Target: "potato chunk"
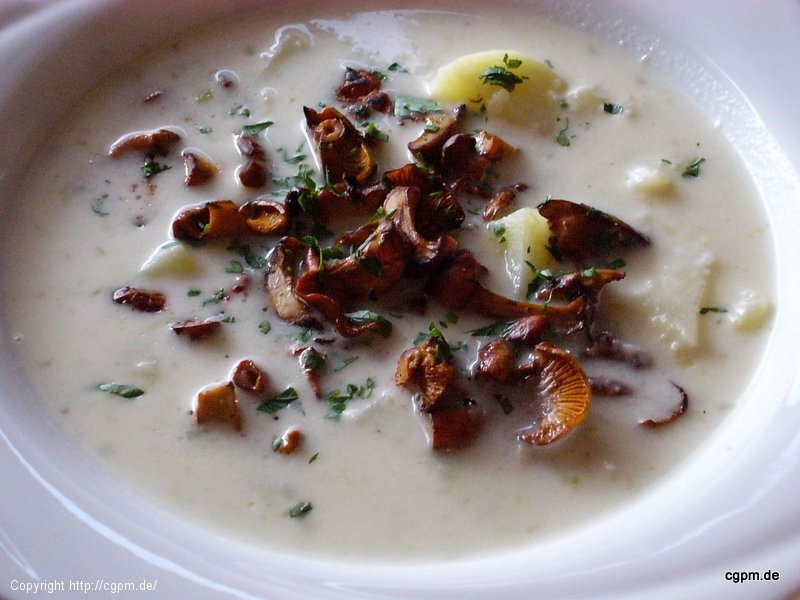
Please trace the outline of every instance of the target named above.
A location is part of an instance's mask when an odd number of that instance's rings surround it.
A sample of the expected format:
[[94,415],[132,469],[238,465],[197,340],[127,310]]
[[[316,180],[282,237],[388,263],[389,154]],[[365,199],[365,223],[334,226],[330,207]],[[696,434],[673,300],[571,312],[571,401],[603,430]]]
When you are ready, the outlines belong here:
[[535,274],[530,264],[539,269],[550,268],[556,263],[547,249],[548,241],[551,235],[547,220],[534,208],[526,207],[517,210],[505,217],[488,224],[491,239],[500,247],[504,254],[506,271],[513,284],[516,296],[520,299],[526,295],[527,288]]
[[566,89],[566,84],[551,67],[520,52],[511,50],[492,50],[462,56],[439,69],[432,83],[431,94],[436,101],[458,104],[465,103],[472,109],[486,108],[489,118],[497,118],[528,126],[547,134],[553,129],[560,106],[561,97]]

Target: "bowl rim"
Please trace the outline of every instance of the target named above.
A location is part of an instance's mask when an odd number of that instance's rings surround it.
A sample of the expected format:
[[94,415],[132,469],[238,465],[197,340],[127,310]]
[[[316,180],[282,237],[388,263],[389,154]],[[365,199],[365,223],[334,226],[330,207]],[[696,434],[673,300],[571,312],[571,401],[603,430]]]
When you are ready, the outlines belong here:
[[[761,89],[758,73],[739,71],[710,44],[691,37],[703,27],[681,20],[663,30],[659,16],[674,18],[682,3],[665,8],[634,0],[618,0],[599,6],[580,0],[570,2],[507,0],[522,7],[532,5],[551,18],[567,20],[602,37],[625,36],[634,51],[650,52],[656,67],[681,88],[698,85],[672,62],[677,55],[695,63],[711,88],[696,92],[697,102],[714,102],[706,94],[727,93],[745,117],[742,132],[734,128],[728,135],[758,138],[758,144],[739,146],[764,196],[774,231],[779,275],[775,324],[763,360],[746,395],[774,400],[765,407],[755,402],[743,402],[677,475],[656,485],[636,503],[573,532],[517,552],[436,565],[404,564],[355,564],[292,556],[221,537],[174,519],[173,514],[119,487],[107,469],[75,448],[37,405],[29,402],[10,334],[0,340],[0,394],[0,463],[9,497],[33,499],[14,505],[0,521],[0,572],[9,573],[5,580],[55,579],[50,570],[72,580],[100,555],[108,563],[108,581],[132,580],[130,573],[162,582],[161,590],[193,591],[197,599],[223,594],[246,598],[268,593],[291,597],[350,597],[354,595],[422,598],[538,591],[552,598],[564,595],[633,597],[646,592],[655,598],[685,591],[732,589],[723,576],[731,570],[780,570],[784,591],[800,589],[800,575],[791,574],[792,557],[800,548],[800,510],[790,505],[800,463],[800,434],[794,430],[800,403],[800,376],[795,372],[800,342],[781,332],[800,331],[800,316],[788,309],[800,286],[787,275],[800,259],[791,231],[800,221],[800,210],[789,202],[799,189],[800,147],[777,128],[780,110]],[[50,4],[0,31],[0,53],[10,58],[0,74],[1,175],[9,195],[23,181],[14,164],[27,163],[46,132],[38,125],[44,117],[53,122],[90,86],[93,78],[119,67],[132,46],[140,50],[173,33],[173,20],[188,26],[215,18],[242,5],[234,0],[196,4],[183,0],[164,6],[153,1],[80,0]],[[57,515],[75,550],[63,558],[46,549],[48,539],[30,539],[32,519],[49,519]],[[716,0],[693,11],[718,16],[726,3]],[[769,5],[779,13],[799,15],[787,0]],[[62,94],[25,113],[18,106],[53,97],[54,88]],[[99,49],[91,34],[100,26],[109,38]],[[34,48],[28,41],[46,32],[45,43]],[[13,327],[0,316],[0,331],[13,333]],[[0,200],[0,218],[7,215],[9,201]],[[189,19],[183,11],[189,6],[201,6]],[[731,44],[722,30],[715,41]],[[248,8],[265,3],[247,0]],[[682,524],[676,538],[675,519]],[[745,475],[750,489],[741,487]],[[733,19],[741,27],[741,14]]]

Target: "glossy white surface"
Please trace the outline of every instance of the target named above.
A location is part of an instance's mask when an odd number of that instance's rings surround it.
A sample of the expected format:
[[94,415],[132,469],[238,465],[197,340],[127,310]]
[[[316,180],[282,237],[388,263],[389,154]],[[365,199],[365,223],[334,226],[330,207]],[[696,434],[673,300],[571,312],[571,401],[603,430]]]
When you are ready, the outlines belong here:
[[[316,562],[275,554],[210,535],[149,504],[69,443],[25,387],[12,348],[13,325],[0,320],[0,598],[28,597],[13,585],[63,582],[65,591],[54,591],[53,597],[85,596],[83,588],[70,591],[70,583],[100,584],[108,596],[114,584],[157,584],[149,598],[338,598],[675,597],[783,598],[800,589],[800,508],[795,500],[800,487],[800,380],[798,374],[800,315],[791,309],[800,289],[794,271],[800,259],[795,233],[800,223],[800,120],[793,99],[800,98],[800,5],[790,0],[731,4],[721,1],[656,3],[630,0],[599,3],[518,1],[514,4],[561,18],[611,40],[622,38],[633,57],[651,52],[656,67],[703,106],[735,116],[736,125],[727,130],[763,191],[775,230],[780,273],[777,324],[763,365],[743,402],[692,461],[634,505],[588,527],[517,553],[445,565],[377,566]],[[6,2],[0,9],[0,57],[0,181],[0,222],[13,218],[14,185],[43,133],[92,81],[129,56],[130,51],[167,36],[176,23],[187,26],[244,4],[179,1],[168,3],[146,2]],[[778,571],[780,580],[736,584],[725,579],[727,571]]]

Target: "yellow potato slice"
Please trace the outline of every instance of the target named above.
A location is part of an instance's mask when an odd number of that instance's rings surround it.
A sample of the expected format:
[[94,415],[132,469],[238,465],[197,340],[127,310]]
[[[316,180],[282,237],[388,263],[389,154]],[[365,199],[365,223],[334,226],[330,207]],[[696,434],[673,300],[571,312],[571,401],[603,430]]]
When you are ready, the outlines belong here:
[[[469,108],[477,110],[485,107],[488,116],[530,126],[541,131],[547,132],[552,131],[567,85],[551,67],[518,51],[510,50],[490,50],[462,56],[439,69],[431,84],[431,98],[443,103],[466,104]],[[505,71],[506,78],[502,73],[491,82],[482,77],[489,68]],[[497,83],[519,78],[507,88]]]
[[521,298],[526,295],[528,284],[534,279],[534,272],[530,265],[540,269],[551,268],[557,265],[547,248],[549,238],[552,234],[547,221],[535,208],[525,207],[489,224],[493,240],[500,245],[504,253],[506,271],[513,284],[516,295]]

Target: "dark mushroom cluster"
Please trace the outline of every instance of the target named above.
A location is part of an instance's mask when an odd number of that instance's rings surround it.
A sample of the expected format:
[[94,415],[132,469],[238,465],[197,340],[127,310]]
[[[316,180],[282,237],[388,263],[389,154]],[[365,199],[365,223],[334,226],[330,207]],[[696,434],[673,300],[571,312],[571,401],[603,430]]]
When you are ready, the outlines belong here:
[[[626,276],[617,268],[622,252],[649,244],[647,237],[612,215],[572,201],[551,198],[537,208],[550,226],[549,250],[564,267],[559,273],[539,272],[525,301],[495,294],[482,283],[485,267],[459,241],[458,231],[467,218],[466,202],[482,202],[481,217],[488,222],[502,214],[526,187],[523,182],[495,188],[488,173],[516,149],[502,139],[484,130],[467,132],[463,106],[450,113],[431,107],[394,118],[422,125],[420,136],[407,145],[412,162],[379,173],[374,146],[382,141],[352,121],[379,112],[391,117],[394,103],[381,88],[381,79],[368,71],[348,69],[335,94],[342,107],[304,108],[305,121],[323,172],[324,186],[308,181],[289,190],[283,201],[257,199],[238,206],[230,200],[215,200],[185,209],[172,222],[173,237],[194,242],[252,236],[273,236],[275,240],[265,265],[265,288],[270,303],[280,320],[317,331],[319,340],[390,336],[393,323],[384,315],[400,309],[423,314],[433,304],[452,314],[469,313],[495,321],[476,336],[482,337],[477,356],[468,369],[457,366],[453,352],[440,330],[431,324],[430,335],[398,358],[394,382],[412,391],[416,407],[426,421],[433,449],[449,451],[470,445],[478,436],[485,420],[474,383],[521,387],[539,416],[517,432],[518,441],[543,446],[559,440],[586,418],[593,393],[628,393],[624,384],[608,380],[591,381],[577,358],[582,355],[624,360],[636,368],[648,362],[644,354],[621,343],[612,332],[597,329],[595,322],[603,287]],[[239,170],[250,182],[266,178],[264,150],[251,139],[240,135],[236,142],[246,165]],[[219,323],[189,321],[173,325],[174,331],[196,340],[210,334]],[[160,147],[168,135],[157,132],[126,142],[134,149]],[[319,352],[313,368],[305,368],[313,388],[321,395],[318,366],[324,357]],[[140,303],[130,291],[117,302]],[[230,401],[224,400],[222,413],[229,414]],[[302,349],[303,356],[317,351],[311,346]]]

